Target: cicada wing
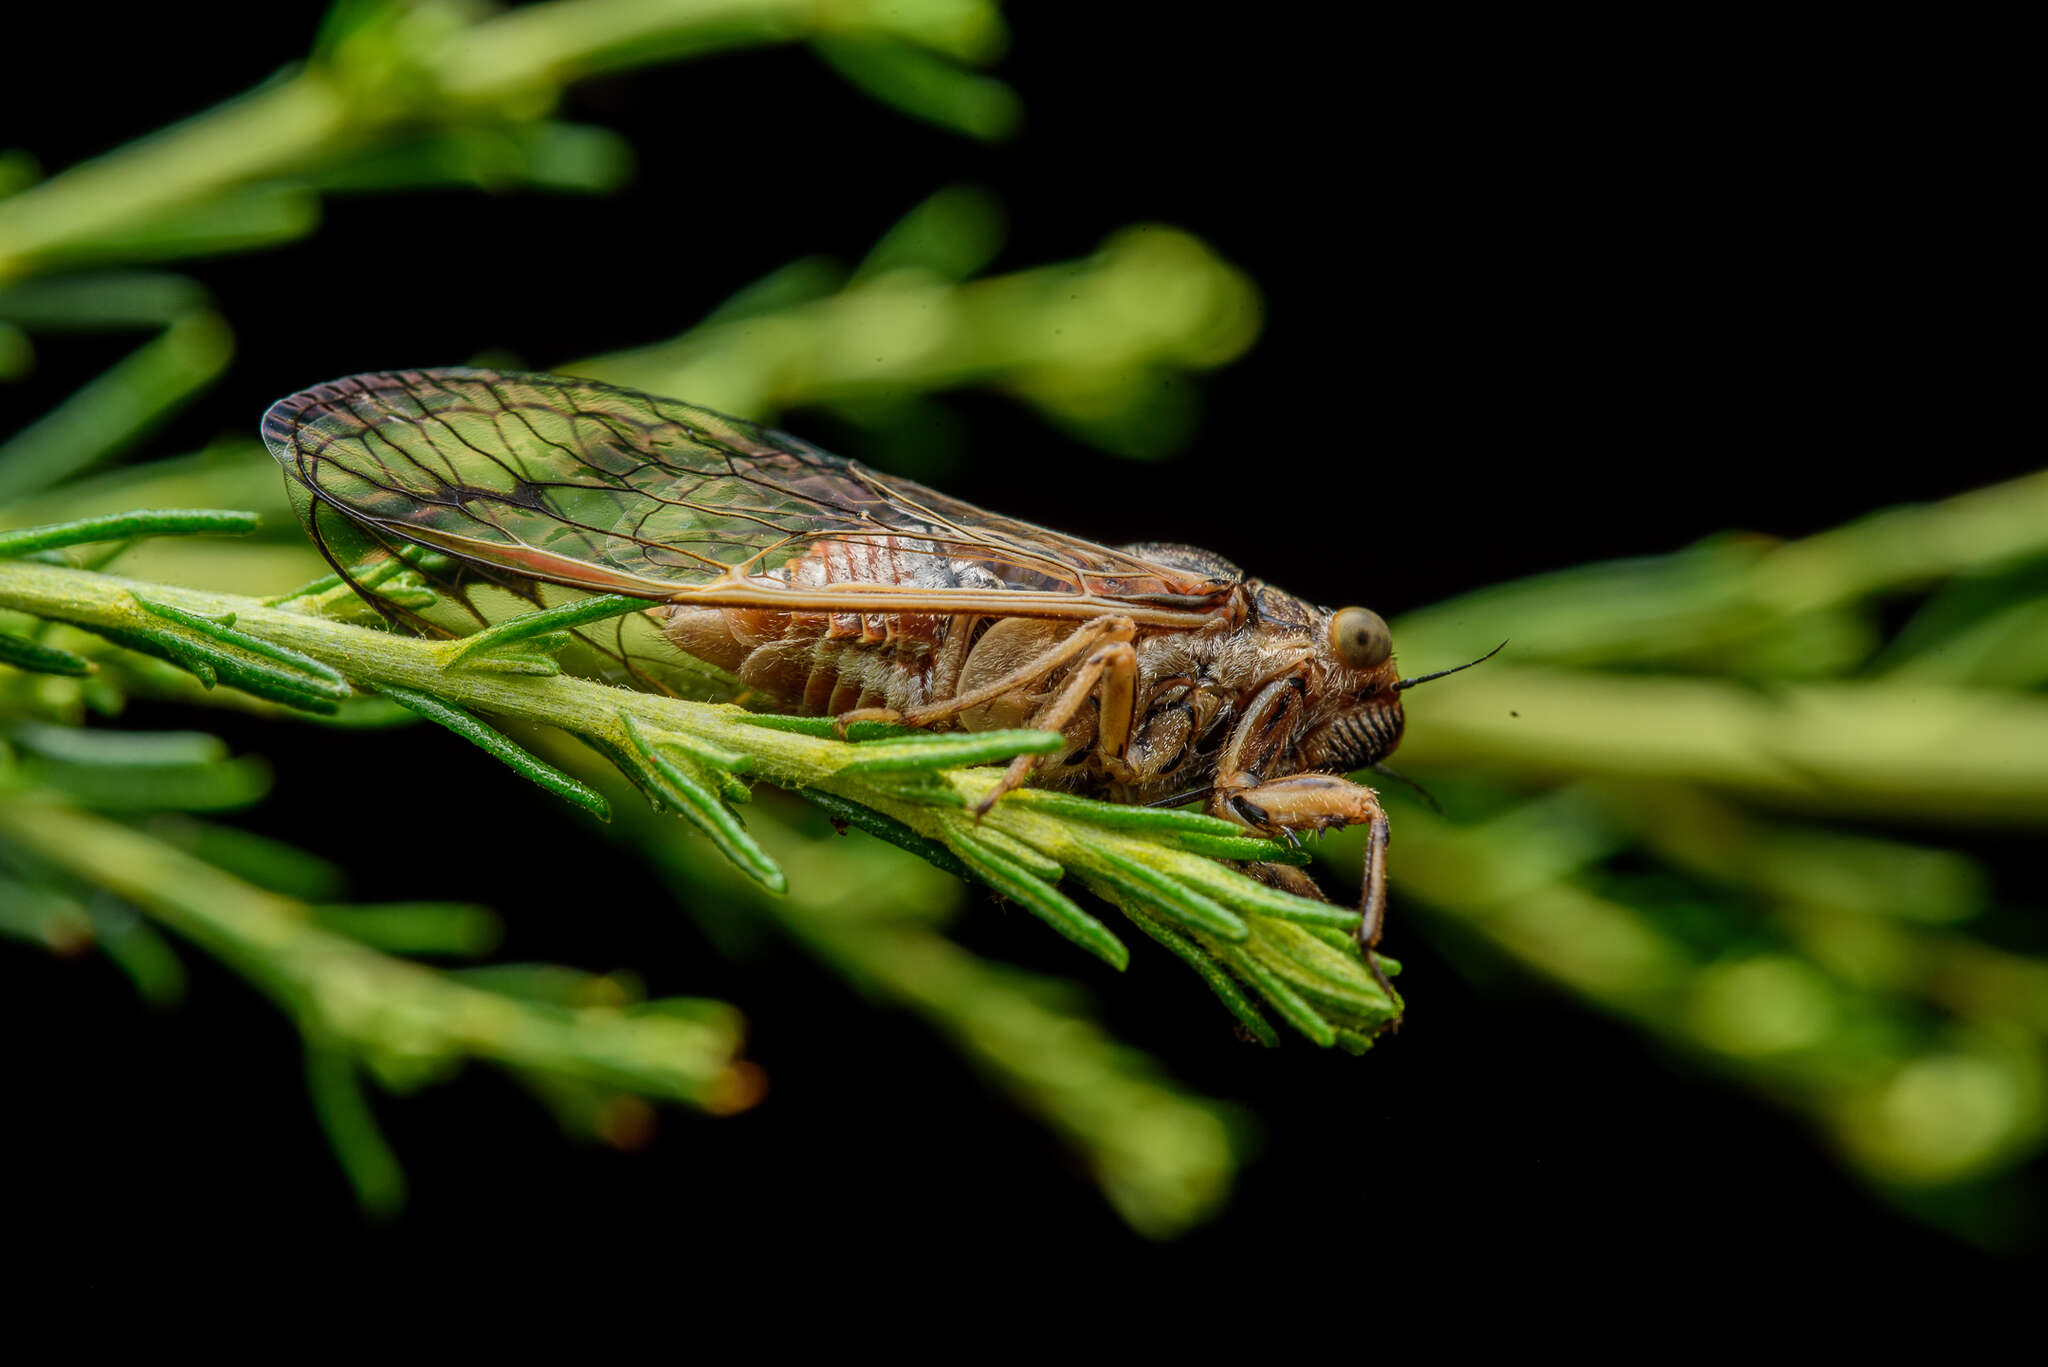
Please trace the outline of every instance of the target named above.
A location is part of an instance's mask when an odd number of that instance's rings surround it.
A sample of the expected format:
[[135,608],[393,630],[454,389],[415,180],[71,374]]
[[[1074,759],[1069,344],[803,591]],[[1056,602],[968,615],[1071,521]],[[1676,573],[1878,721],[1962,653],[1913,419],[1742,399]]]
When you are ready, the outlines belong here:
[[[812,610],[1005,612],[1078,617],[1119,610],[1150,620],[1193,624],[1220,607],[1236,580],[1212,578],[993,514],[908,481],[889,478],[778,432],[690,405],[592,381],[469,368],[361,374],[277,402],[263,418],[264,441],[286,470],[318,500],[371,528],[510,575],[654,600]],[[874,564],[876,545],[886,543],[888,571],[865,579],[848,564]],[[814,561],[807,574],[792,571],[806,556]]]

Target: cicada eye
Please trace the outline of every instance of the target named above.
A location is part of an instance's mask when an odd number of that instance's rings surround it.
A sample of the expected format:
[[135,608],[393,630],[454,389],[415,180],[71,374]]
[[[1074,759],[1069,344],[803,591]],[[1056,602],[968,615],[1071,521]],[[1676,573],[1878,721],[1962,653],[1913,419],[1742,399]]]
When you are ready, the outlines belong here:
[[1344,663],[1354,668],[1367,669],[1380,665],[1390,657],[1392,650],[1391,632],[1386,622],[1376,612],[1358,607],[1347,607],[1336,613],[1331,622],[1331,641],[1334,651]]

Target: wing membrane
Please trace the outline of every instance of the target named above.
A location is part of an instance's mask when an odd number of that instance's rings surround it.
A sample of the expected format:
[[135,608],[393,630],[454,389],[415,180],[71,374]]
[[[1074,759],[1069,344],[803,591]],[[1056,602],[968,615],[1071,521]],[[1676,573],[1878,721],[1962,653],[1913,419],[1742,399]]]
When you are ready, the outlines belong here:
[[[363,374],[313,388],[272,405],[262,431],[272,454],[314,497],[370,528],[524,577],[660,601],[802,610],[983,612],[1082,618],[1111,610],[1165,626],[1206,623],[1226,602],[1235,579],[1210,577],[984,511],[912,482],[883,475],[779,432],[676,401],[586,380],[471,368]],[[853,566],[880,564],[888,570],[865,580]]]

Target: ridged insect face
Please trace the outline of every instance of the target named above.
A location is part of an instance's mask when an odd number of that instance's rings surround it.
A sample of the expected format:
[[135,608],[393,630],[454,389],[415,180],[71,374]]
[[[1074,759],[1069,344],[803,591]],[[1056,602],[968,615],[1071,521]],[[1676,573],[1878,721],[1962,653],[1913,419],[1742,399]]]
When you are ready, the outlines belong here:
[[1390,755],[1400,743],[1405,723],[1404,711],[1399,697],[1384,691],[1382,696],[1361,700],[1312,733],[1302,746],[1307,769],[1341,773],[1368,767]]

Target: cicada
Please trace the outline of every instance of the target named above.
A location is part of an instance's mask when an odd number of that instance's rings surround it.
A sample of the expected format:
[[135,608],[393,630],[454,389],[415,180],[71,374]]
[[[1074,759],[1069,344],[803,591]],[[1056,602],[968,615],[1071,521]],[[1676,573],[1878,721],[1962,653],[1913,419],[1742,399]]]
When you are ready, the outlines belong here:
[[[1015,759],[986,801],[1029,781],[1126,804],[1204,800],[1208,811],[1272,838],[1366,825],[1358,942],[1372,972],[1384,917],[1388,820],[1375,791],[1344,776],[1382,761],[1403,736],[1402,691],[1428,678],[1399,678],[1388,624],[1367,607],[1324,608],[1255,578],[1213,552],[1159,540],[1107,547],[992,512],[825,452],[795,437],[687,403],[575,378],[455,368],[355,375],[280,400],[263,418],[265,443],[306,496],[384,539],[414,543],[499,575],[645,599],[672,647],[734,673],[767,707],[818,716],[973,730],[1023,726],[1061,733],[1063,752]],[[1311,880],[1290,865],[1255,870],[1286,889],[1320,897]]]

